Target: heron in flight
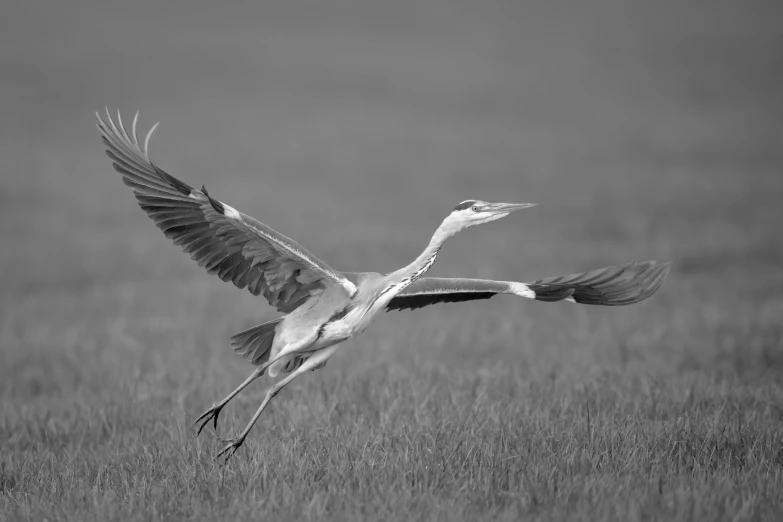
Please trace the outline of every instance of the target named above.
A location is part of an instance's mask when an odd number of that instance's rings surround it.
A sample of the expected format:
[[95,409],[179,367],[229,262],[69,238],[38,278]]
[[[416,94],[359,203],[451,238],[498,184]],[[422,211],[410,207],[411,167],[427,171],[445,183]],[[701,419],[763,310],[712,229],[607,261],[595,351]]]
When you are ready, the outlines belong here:
[[128,133],[118,111],[116,124],[107,110],[105,121],[97,112],[99,129],[115,169],[122,175],[124,183],[131,187],[140,206],[164,233],[209,272],[255,295],[261,295],[284,316],[240,332],[229,339],[232,347],[256,366],[250,376],[221,401],[215,403],[197,419],[198,435],[211,420],[215,430],[220,412],[232,398],[265,373],[274,378],[281,372],[288,376],[274,383],[245,429],[234,439],[220,439],[227,445],[217,454],[227,459],[237,451],[272,398],[301,374],[324,367],[342,342],[365,331],[382,311],[414,309],[437,303],[487,299],[500,293],[548,302],[565,300],[574,303],[615,306],[637,303],[657,292],[669,272],[670,263],[643,262],[603,268],[589,272],[543,279],[527,283],[476,279],[421,277],[429,270],[446,240],[467,227],[497,220],[534,204],[527,203],[493,203],[477,200],[462,201],[446,216],[423,251],[412,263],[389,274],[340,272],[327,265],[296,242],[210,195],[206,188],[196,189],[162,170],[150,160],[148,146],[157,123],[140,143],[136,132],[138,112]]

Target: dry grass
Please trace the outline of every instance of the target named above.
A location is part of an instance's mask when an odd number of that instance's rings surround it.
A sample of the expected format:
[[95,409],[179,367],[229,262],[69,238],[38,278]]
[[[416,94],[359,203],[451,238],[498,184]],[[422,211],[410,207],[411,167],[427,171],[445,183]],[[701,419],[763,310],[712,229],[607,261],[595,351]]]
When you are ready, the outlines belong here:
[[[439,5],[363,8],[359,5],[300,9],[269,4],[251,11],[180,9],[132,4],[125,12],[96,3],[83,11],[52,5],[46,20],[21,5],[0,37],[3,100],[15,100],[0,124],[0,269],[0,520],[327,520],[778,520],[783,514],[783,248],[777,228],[783,220],[782,81],[774,62],[781,43],[774,5],[736,3],[611,5],[581,11],[552,4]],[[153,228],[104,158],[90,112],[107,102],[163,121],[151,151],[158,164],[300,241],[337,269],[389,271],[413,258],[450,207],[468,197],[539,202],[535,210],[466,232],[448,244],[432,274],[524,279],[582,270],[633,259],[673,259],[676,267],[660,294],[636,307],[603,309],[505,299],[388,314],[363,336],[347,343],[325,369],[299,379],[276,398],[240,452],[227,466],[217,465],[211,430],[196,440],[189,422],[251,371],[228,349],[227,336],[274,315],[265,304],[203,273]],[[220,435],[241,429],[266,390],[259,383],[235,400],[221,417]]]

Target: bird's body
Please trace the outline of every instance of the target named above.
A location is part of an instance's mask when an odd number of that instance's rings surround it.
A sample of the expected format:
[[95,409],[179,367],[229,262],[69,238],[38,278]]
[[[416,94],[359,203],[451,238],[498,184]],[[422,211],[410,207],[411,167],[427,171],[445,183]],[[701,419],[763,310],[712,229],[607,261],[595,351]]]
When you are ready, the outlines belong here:
[[281,372],[289,374],[273,385],[246,429],[219,453],[230,456],[238,449],[270,400],[286,385],[302,373],[322,367],[335,352],[339,343],[365,331],[383,310],[414,309],[436,303],[484,299],[503,293],[544,301],[568,300],[575,303],[621,305],[636,303],[655,293],[666,278],[670,265],[647,261],[525,283],[483,280],[421,277],[432,265],[445,241],[464,228],[498,219],[533,204],[490,203],[470,199],[461,203],[445,218],[422,253],[407,266],[386,275],[372,272],[344,273],[334,270],[294,241],[211,196],[205,188],[198,190],[170,175],[151,162],[148,153],[149,140],[156,127],[151,128],[142,146],[136,134],[136,117],[129,135],[119,117],[116,125],[108,113],[106,122],[98,115],[98,125],[115,168],[133,190],[141,207],[165,234],[210,272],[256,295],[262,295],[285,316],[238,333],[230,339],[232,347],[255,365],[255,370],[238,388],[199,417],[199,433],[212,419],[216,428],[219,412],[237,393],[266,372],[273,377]]

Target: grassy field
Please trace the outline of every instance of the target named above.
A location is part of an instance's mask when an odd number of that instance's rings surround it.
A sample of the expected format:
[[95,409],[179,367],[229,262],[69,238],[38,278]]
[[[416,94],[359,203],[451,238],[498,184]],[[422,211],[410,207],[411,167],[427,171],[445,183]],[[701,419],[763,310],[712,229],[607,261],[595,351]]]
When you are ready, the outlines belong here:
[[[10,6],[0,36],[2,116],[0,142],[0,520],[672,520],[780,520],[783,516],[783,243],[783,96],[781,10],[774,2],[484,2],[260,2],[251,8],[210,7],[213,3],[77,2]],[[386,314],[365,335],[347,342],[324,369],[298,379],[276,398],[236,457],[224,466],[212,458],[220,447],[210,429],[196,439],[190,422],[252,371],[228,346],[229,335],[276,316],[265,302],[207,275],[150,223],[104,156],[92,113],[105,105],[140,114],[142,125],[163,122],[151,146],[153,159],[163,168],[290,236],[337,269],[391,271],[415,258],[449,209],[464,198],[538,202],[540,207],[465,232],[448,243],[430,275],[529,280],[638,259],[674,260],[674,269],[660,293],[640,305],[615,309],[532,302],[508,297]],[[223,411],[219,436],[241,430],[262,399],[268,382],[258,382]]]

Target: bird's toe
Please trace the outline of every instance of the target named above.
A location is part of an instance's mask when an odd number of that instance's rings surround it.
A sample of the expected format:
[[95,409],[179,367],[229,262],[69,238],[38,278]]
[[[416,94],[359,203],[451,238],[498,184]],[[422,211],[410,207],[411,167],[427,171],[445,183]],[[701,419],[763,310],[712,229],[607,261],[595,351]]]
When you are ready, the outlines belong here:
[[216,458],[226,457],[224,462],[227,462],[237,451],[244,441],[244,437],[240,437],[235,439],[225,439],[219,438],[219,440],[228,444],[220,450],[222,451],[217,454]]
[[200,423],[197,433],[197,437],[201,433],[205,426],[209,424],[210,420],[214,421],[213,422],[213,428],[217,431],[217,423],[220,412],[223,407],[215,404],[195,420],[194,425]]

